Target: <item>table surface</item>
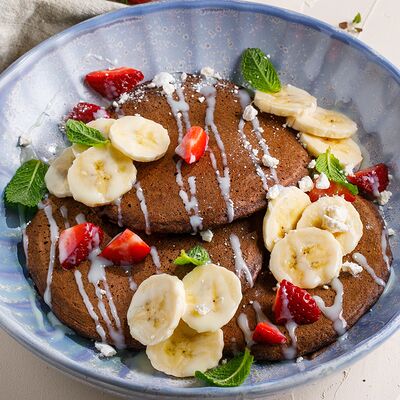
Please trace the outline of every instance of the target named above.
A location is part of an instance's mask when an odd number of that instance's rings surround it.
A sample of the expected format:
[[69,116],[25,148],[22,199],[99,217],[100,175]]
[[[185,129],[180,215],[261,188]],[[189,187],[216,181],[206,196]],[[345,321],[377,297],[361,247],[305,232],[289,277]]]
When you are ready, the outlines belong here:
[[[400,367],[400,330],[385,343],[352,366],[309,385],[297,388],[285,393],[268,397],[274,400],[353,400],[380,399],[393,400],[400,399],[400,382],[398,378]],[[111,400],[117,398],[109,394],[95,389],[71,378],[54,369],[22,347],[6,334],[0,330],[0,375],[1,399],[15,399],[46,400],[52,399],[65,400],[75,399],[96,400]],[[398,19],[400,8],[400,0],[260,0],[258,2],[282,7],[303,13],[320,19],[336,26],[341,21],[351,20],[357,12],[361,12],[363,32],[358,37],[386,57],[396,66],[400,68],[400,51],[395,40],[400,38],[400,26]],[[357,395],[353,394],[356,389]]]

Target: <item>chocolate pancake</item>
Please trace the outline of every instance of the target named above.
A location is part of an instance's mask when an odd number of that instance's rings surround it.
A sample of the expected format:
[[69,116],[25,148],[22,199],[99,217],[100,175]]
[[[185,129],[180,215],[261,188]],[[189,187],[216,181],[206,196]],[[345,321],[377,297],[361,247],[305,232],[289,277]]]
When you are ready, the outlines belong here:
[[[158,88],[149,88],[147,83],[137,87],[128,100],[121,107],[121,112],[125,115],[139,114],[144,117],[158,122],[168,130],[171,141],[168,151],[164,157],[157,161],[149,163],[135,163],[138,171],[137,178],[141,188],[137,186],[123,196],[119,208],[115,205],[105,206],[104,213],[113,221],[118,221],[118,214],[128,228],[145,231],[147,215],[147,229],[153,232],[180,233],[219,226],[235,219],[248,216],[266,206],[266,189],[278,181],[283,185],[297,184],[297,181],[307,174],[307,166],[310,160],[308,154],[295,138],[295,132],[285,126],[285,119],[264,113],[258,114],[258,119],[251,122],[242,121],[244,128],[239,127],[243,112],[238,89],[233,83],[221,80],[214,85],[196,76],[189,76],[184,83],[180,99],[176,91],[169,100]],[[203,157],[196,163],[189,165],[179,160],[174,151],[178,143],[178,137],[186,132],[189,122],[193,126],[198,125],[207,129],[210,137],[208,149]],[[275,171],[264,166],[261,160],[266,147],[272,156],[280,160],[276,170],[277,180],[272,179]],[[190,198],[197,199],[198,213],[189,208]],[[214,112],[212,103],[214,98],[211,94],[215,87],[216,91]],[[144,203],[147,208],[146,214],[142,211]],[[185,195],[189,198],[185,205]],[[227,157],[224,165],[224,153]],[[198,225],[201,217],[202,226]],[[257,131],[257,123],[261,127]],[[182,179],[179,174],[180,168]]]
[[[214,231],[214,237],[212,243],[203,243],[209,252],[213,261],[235,271],[234,252],[230,244],[230,234],[237,234],[241,243],[241,251],[255,281],[254,285],[251,289],[243,276],[241,278],[244,297],[235,317],[224,327],[225,353],[230,355],[245,348],[246,344],[245,337],[237,322],[239,315],[243,313],[246,317],[251,331],[255,327],[257,320],[255,309],[255,302],[259,302],[265,315],[273,321],[272,306],[275,296],[276,281],[268,271],[267,260],[263,260],[264,248],[259,231],[263,216],[257,215],[253,219],[243,220]],[[51,287],[53,311],[58,318],[81,335],[96,340],[100,339],[94,320],[90,315],[79,291],[74,271],[64,271],[60,267],[56,257]],[[121,325],[121,332],[124,336],[127,346],[133,349],[140,349],[144,347],[130,337],[126,316],[135,284],[139,284],[149,276],[158,271],[152,259],[149,255],[143,262],[132,267],[131,274],[127,274],[123,267],[106,267],[106,279]],[[387,264],[384,257],[382,236],[386,241],[383,222],[375,206],[365,199],[358,198],[354,204],[360,214],[364,227],[364,234],[354,252],[363,254],[376,275],[386,282],[389,276],[390,248],[386,249]],[[342,272],[339,278],[343,286],[343,317],[349,328],[373,305],[383,290],[365,269],[356,277]],[[27,231],[29,239],[28,254],[28,268],[40,294],[45,292],[50,253],[50,238],[49,223],[43,211],[39,211],[30,224]],[[186,266],[175,266],[172,262],[182,248],[189,248],[199,242],[195,236],[187,236],[149,237],[145,239],[157,248],[161,264],[159,271],[177,275],[181,278],[192,269]],[[323,316],[314,324],[298,326],[295,332],[297,337],[297,356],[304,355],[314,352],[333,342],[338,336],[331,321]],[[88,221],[101,225],[106,233],[102,246],[114,235],[115,228],[105,225],[94,212],[82,205],[71,200],[51,198],[52,212],[59,229],[63,229],[65,222],[59,211],[59,206],[64,205],[68,211],[68,223],[75,224],[75,215],[84,212]],[[81,274],[83,287],[94,310],[99,319],[99,324],[106,330],[108,342],[114,344],[106,324],[99,309],[94,287],[87,279],[91,263],[87,261],[80,264],[76,270]],[[258,360],[280,360],[284,358],[283,349],[287,346],[254,344],[250,349]],[[337,293],[332,289],[317,288],[309,291],[312,295],[319,295],[324,301],[326,306],[332,305]],[[105,296],[104,301],[106,312],[111,320],[112,310]],[[285,327],[278,327],[288,338],[290,346],[291,340]],[[113,329],[118,329],[115,319],[111,324]],[[258,274],[263,263],[265,269]],[[351,261],[351,254],[344,258]]]

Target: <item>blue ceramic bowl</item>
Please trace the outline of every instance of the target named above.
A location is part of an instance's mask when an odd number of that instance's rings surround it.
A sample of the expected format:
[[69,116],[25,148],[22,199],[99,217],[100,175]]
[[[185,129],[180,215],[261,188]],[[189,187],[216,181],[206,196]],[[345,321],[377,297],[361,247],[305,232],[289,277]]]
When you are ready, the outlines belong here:
[[[82,76],[89,71],[115,65],[127,65],[139,68],[150,78],[159,71],[198,71],[202,66],[209,65],[233,80],[239,81],[238,58],[246,47],[258,47],[270,54],[284,81],[302,87],[315,95],[323,106],[339,108],[356,121],[360,127],[358,138],[365,151],[367,163],[387,162],[394,177],[390,189],[395,193],[384,213],[389,226],[399,231],[399,174],[400,72],[388,62],[356,39],[316,20],[273,7],[233,1],[203,1],[197,0],[156,3],[124,9],[89,20],[65,31],[42,43],[11,66],[0,76],[0,140],[2,151],[0,162],[0,188],[1,192],[19,164],[18,135],[23,134],[30,136],[41,157],[50,158],[63,144],[57,126],[60,119],[79,99],[102,102],[82,85]],[[258,364],[253,367],[251,375],[243,386],[230,389],[205,387],[191,379],[173,379],[153,370],[145,356],[126,353],[108,360],[100,360],[91,342],[69,334],[49,321],[47,308],[36,295],[17,250],[21,235],[14,215],[5,212],[4,205],[0,205],[0,325],[26,347],[55,366],[79,378],[121,394],[138,395],[142,398],[167,397],[253,398],[301,384],[343,367],[365,354],[391,335],[400,324],[398,301],[400,297],[399,246],[392,242],[395,262],[390,281],[378,302],[348,333],[344,339],[334,344],[312,361]]]

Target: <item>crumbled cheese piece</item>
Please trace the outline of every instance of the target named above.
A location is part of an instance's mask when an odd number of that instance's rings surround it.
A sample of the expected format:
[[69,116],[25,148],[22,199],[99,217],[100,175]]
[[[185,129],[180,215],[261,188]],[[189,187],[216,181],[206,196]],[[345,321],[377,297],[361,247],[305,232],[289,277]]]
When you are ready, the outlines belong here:
[[388,228],[387,232],[389,236],[391,236],[395,235],[395,230],[391,228]]
[[257,158],[259,151],[259,150],[254,148],[253,147],[252,151],[255,157],[256,156]]
[[267,193],[267,198],[271,200],[277,198],[281,190],[282,186],[278,185],[275,185],[270,188],[269,189]]
[[327,189],[330,187],[330,183],[325,173],[322,172],[318,177],[315,185],[317,189]]
[[202,96],[198,98],[198,100],[201,104],[202,103],[205,101],[205,97],[203,96]]
[[184,81],[187,79],[187,74],[188,73],[184,72],[181,74],[181,80]]
[[378,201],[379,205],[383,205],[387,204],[390,199],[392,195],[392,192],[386,190],[379,193]]
[[251,121],[255,119],[258,113],[258,111],[250,104],[246,106],[243,112],[243,119],[246,121]]
[[279,160],[278,159],[271,156],[267,154],[264,154],[262,158],[262,163],[266,166],[270,168],[277,168],[278,164],[279,164]]
[[323,289],[328,290],[331,288],[329,286],[325,284],[325,285],[322,286]]
[[21,147],[25,147],[30,145],[31,143],[31,139],[24,135],[20,135],[18,139],[18,146]]
[[342,271],[350,273],[352,276],[356,276],[363,271],[363,268],[359,264],[352,262],[347,261],[343,263],[342,267]]
[[314,188],[314,184],[312,180],[309,176],[304,176],[298,183],[299,188],[304,192],[308,192],[312,190]]
[[314,169],[316,165],[316,161],[317,160],[313,159],[309,162],[308,167],[310,169]]
[[227,363],[227,359],[223,359],[221,362],[222,365],[225,365]]
[[97,350],[101,352],[103,356],[107,357],[111,357],[117,354],[116,350],[113,347],[105,343],[97,342],[95,342],[95,346]]
[[349,230],[349,226],[345,223],[348,217],[348,213],[346,208],[341,206],[331,205],[333,206],[327,206],[324,212],[322,219],[322,228],[328,230],[333,233],[343,232],[347,232]]
[[214,235],[210,229],[206,229],[208,230],[202,231],[201,230],[200,235],[203,241],[207,242],[211,242]]
[[301,363],[304,359],[304,358],[300,356],[301,357],[299,357],[296,359],[296,363]]
[[206,66],[201,69],[200,73],[207,78],[213,78],[220,79],[221,77],[219,73],[215,71],[212,67]]
[[206,315],[211,311],[210,307],[204,304],[197,304],[194,308],[196,312],[200,315]]
[[170,73],[166,72],[161,72],[158,74],[156,74],[152,81],[148,86],[151,88],[154,87],[162,88],[165,93],[165,94],[170,95],[175,92],[175,87],[173,83],[175,83],[175,79]]
[[347,164],[349,165],[345,165],[344,170],[345,175],[348,176],[354,176],[354,168],[355,166],[351,164]]

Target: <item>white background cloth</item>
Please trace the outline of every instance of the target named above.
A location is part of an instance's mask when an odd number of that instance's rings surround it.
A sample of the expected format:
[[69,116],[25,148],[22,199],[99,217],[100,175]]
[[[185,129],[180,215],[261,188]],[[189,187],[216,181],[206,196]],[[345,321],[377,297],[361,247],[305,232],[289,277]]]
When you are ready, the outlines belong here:
[[[0,71],[34,45],[69,26],[91,17],[124,6],[102,0],[0,0]],[[268,398],[275,400],[376,400],[380,399],[393,400],[400,399],[400,331],[386,342],[386,343],[352,366],[311,384]],[[49,366],[18,344],[5,333],[0,331],[0,399],[61,400],[111,400],[115,397],[74,380]],[[400,51],[398,47],[398,41],[400,37],[400,25],[398,19],[400,12],[400,0],[258,0],[259,2],[283,7],[304,13],[335,25],[344,20],[351,20],[358,11],[362,14],[364,32],[358,37],[400,67]]]

